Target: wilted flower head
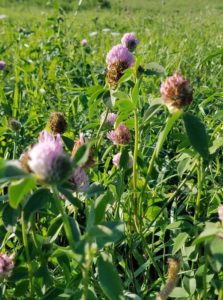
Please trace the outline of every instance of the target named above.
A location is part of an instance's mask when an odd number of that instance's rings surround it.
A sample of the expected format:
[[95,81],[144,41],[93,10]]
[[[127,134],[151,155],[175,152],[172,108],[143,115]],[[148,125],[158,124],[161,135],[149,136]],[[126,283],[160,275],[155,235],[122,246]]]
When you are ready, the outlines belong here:
[[129,49],[129,51],[134,51],[137,46],[139,42],[136,38],[134,33],[132,32],[130,33],[125,33],[121,40],[122,45],[123,45]]
[[220,205],[218,208],[218,216],[220,221],[223,221],[223,205]]
[[29,154],[32,148],[32,146],[30,146],[27,151],[23,152],[20,156],[19,160],[20,166],[24,171],[31,173],[33,171],[30,169],[29,162],[29,158],[30,160]]
[[50,115],[49,122],[49,126],[51,130],[54,135],[58,134],[62,134],[66,131],[67,127],[67,123],[65,118],[64,113],[60,112],[54,112]]
[[74,185],[74,191],[81,192],[86,192],[89,186],[89,178],[84,169],[80,167],[77,167],[74,172],[72,176],[69,181]]
[[134,65],[134,58],[130,51],[129,53],[128,48],[120,44],[115,46],[107,53],[106,59],[107,66],[106,73],[106,78],[109,85],[112,89],[116,89],[119,80],[122,76],[125,70]]
[[[104,121],[104,124],[111,125],[109,126],[114,126],[115,122],[116,122],[117,116],[115,113],[108,113],[107,118],[106,115],[106,112],[103,112],[101,116],[101,125]],[[106,119],[105,121],[105,116],[106,117]]]
[[130,141],[131,135],[129,130],[128,127],[121,123],[115,130],[111,131],[107,134],[107,138],[111,140],[114,144],[119,145],[125,145],[129,143]]
[[63,147],[61,138],[59,134],[55,137],[48,132],[45,130],[39,134],[39,142],[31,148],[28,154],[29,158],[28,165],[31,170],[35,173],[39,180],[48,183],[54,183],[66,179],[70,175],[71,169],[71,162],[69,158],[63,153]]
[[[88,139],[85,137],[84,133],[80,133],[80,137],[75,143],[71,154],[71,158],[73,158],[80,147],[88,143]],[[81,167],[88,168],[94,165],[95,161],[94,160],[94,152],[92,148],[90,148],[87,162]]]
[[188,81],[181,76],[177,71],[173,76],[167,78],[166,81],[162,83],[160,90],[162,97],[170,112],[172,113],[180,110],[185,106],[189,105],[192,101],[192,94],[193,94]]
[[13,258],[14,260],[14,254],[13,254],[10,256],[9,256],[5,254],[0,254],[0,278],[3,277],[10,275],[11,272],[14,267],[14,263]]
[[14,131],[17,131],[21,129],[21,125],[22,126],[20,122],[14,118],[10,118],[8,121],[8,124],[10,128]]
[[5,69],[6,63],[4,61],[0,60],[0,70],[4,70]]
[[[120,151],[119,153],[115,154],[112,160],[113,164],[114,165],[118,167],[119,167],[120,163],[121,153]],[[129,154],[129,157],[127,166],[128,168],[132,168],[133,164],[133,158],[131,154]]]
[[85,39],[84,38],[81,42],[82,47],[83,46],[87,46],[88,45],[88,41]]

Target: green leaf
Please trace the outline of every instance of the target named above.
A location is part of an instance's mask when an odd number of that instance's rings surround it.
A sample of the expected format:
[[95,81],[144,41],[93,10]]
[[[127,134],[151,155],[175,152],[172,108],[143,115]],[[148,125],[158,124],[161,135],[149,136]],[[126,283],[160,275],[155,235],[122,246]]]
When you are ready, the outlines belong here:
[[69,151],[72,151],[74,145],[74,141],[71,139],[65,136],[62,136],[62,139],[65,145]]
[[10,185],[9,190],[9,202],[12,208],[17,208],[20,203],[29,192],[35,188],[36,184],[34,177],[26,177],[28,178],[24,178],[16,182],[14,182]]
[[218,137],[218,138],[214,140],[212,145],[209,149],[211,155],[212,154],[216,152],[216,150],[217,150],[221,147],[223,146],[223,137]]
[[160,213],[161,212],[161,208],[158,206],[153,206],[149,207],[146,213],[146,217],[151,221],[153,221]]
[[112,109],[113,105],[111,98],[111,94],[109,90],[107,91],[105,91],[102,97],[102,100],[106,107],[110,109]]
[[159,135],[156,147],[156,155],[157,157],[159,153],[162,148],[163,145],[169,133],[177,119],[181,116],[181,112],[176,112],[167,119],[166,125],[164,129]]
[[92,227],[89,233],[89,236],[96,238],[97,242],[99,248],[101,248],[108,244],[117,242],[118,241],[122,238],[124,231],[124,223],[119,221],[108,221],[110,222],[105,222],[99,225]]
[[108,203],[112,202],[112,194],[110,192],[106,192],[105,194],[99,196],[95,201],[94,211],[95,213],[95,221],[94,219],[95,225],[96,225],[100,223],[104,218],[105,217],[105,213],[106,207]]
[[99,183],[93,183],[89,188],[87,192],[87,197],[93,197],[93,196],[102,194],[105,190],[103,186],[104,185],[102,185]]
[[45,188],[39,188],[41,189],[36,190],[29,198],[24,207],[25,218],[28,219],[32,216],[32,214],[40,210],[45,207],[47,203],[53,199],[53,197],[49,189]]
[[207,222],[205,224],[205,228],[203,232],[194,240],[193,244],[195,245],[205,241],[206,240],[217,235],[221,230],[222,232],[221,226],[220,228],[219,223],[215,223]]
[[175,240],[175,241],[173,248],[173,252],[172,250],[173,255],[178,251],[184,246],[187,239],[189,235],[185,232],[181,232],[183,233],[179,233]]
[[19,213],[19,211],[15,209],[14,209],[9,205],[7,204],[4,209],[2,215],[3,223],[5,227],[8,232],[15,232],[16,228],[17,220]]
[[80,208],[82,207],[82,204],[80,200],[76,197],[75,198],[71,192],[67,190],[62,188],[63,187],[58,187],[59,192],[63,194],[69,202],[75,206],[75,207]]
[[122,283],[117,271],[114,266],[107,258],[100,256],[97,261],[98,270],[99,282],[100,285],[105,295],[111,300],[124,300],[123,290]]
[[0,183],[9,181],[21,179],[25,177],[30,176],[30,174],[29,174],[16,166],[13,162],[8,161],[0,160]]
[[146,70],[145,71],[146,74],[149,75],[158,75],[156,76],[166,75],[166,71],[164,67],[160,65],[155,62],[150,62],[147,66]]
[[193,295],[195,293],[196,289],[196,284],[195,275],[193,271],[186,273],[183,278],[183,285],[185,289],[189,294],[189,295]]
[[78,242],[79,240],[80,242],[81,236],[81,235],[78,223],[71,217],[69,217],[69,221],[72,232],[72,234],[74,241]]
[[189,299],[189,296],[185,289],[181,287],[175,287],[173,291],[172,292],[169,297],[172,298],[177,298],[186,299],[184,300]]
[[84,145],[81,146],[77,151],[73,159],[73,161],[74,165],[78,165],[79,166],[85,164],[87,162],[89,155],[89,145],[84,144]]
[[126,148],[125,147],[122,151],[120,159],[120,165],[119,163],[120,168],[124,169],[124,170],[128,169],[129,157],[128,149]]
[[29,280],[27,279],[23,280],[22,280],[18,282],[17,282],[14,294],[15,297],[24,297],[24,294],[25,296],[28,292],[29,288]]
[[138,80],[132,90],[131,97],[132,102],[133,102],[135,107],[137,107],[138,103],[139,95],[139,87],[140,83]]
[[123,100],[117,100],[115,106],[116,107],[118,107],[119,111],[123,113],[124,112],[126,113],[131,112],[135,109],[135,105],[129,100],[125,100],[127,99]]
[[143,124],[141,125],[145,126],[146,124],[144,123],[149,123],[151,119],[155,116],[155,114],[159,112],[159,111],[162,107],[162,105],[158,104],[154,105],[153,105],[148,108],[145,112],[143,118]]
[[122,83],[130,80],[134,71],[133,68],[130,68],[126,69],[123,75],[119,80],[118,84],[121,85]]
[[203,158],[204,160],[208,160],[209,156],[208,142],[208,138],[206,132],[205,127],[198,117],[193,115],[192,114],[187,112],[183,114],[183,118],[186,131],[187,135],[192,146]]

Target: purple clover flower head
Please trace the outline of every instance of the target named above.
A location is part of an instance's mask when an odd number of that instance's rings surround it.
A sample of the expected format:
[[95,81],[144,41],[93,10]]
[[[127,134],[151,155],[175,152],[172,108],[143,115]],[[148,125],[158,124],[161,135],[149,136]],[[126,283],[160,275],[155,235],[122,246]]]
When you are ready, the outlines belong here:
[[107,117],[105,121],[105,123],[104,120],[106,115],[105,111],[103,114],[102,112],[101,119],[101,124],[104,122],[104,124],[111,126],[114,126],[115,122],[116,122],[117,116],[115,113],[108,113]]
[[218,208],[218,216],[220,221],[223,221],[223,205],[220,205]]
[[74,172],[71,178],[70,177],[70,182],[74,184],[74,187],[75,191],[80,192],[86,192],[89,187],[89,178],[84,169],[80,167],[77,167]]
[[139,42],[136,38],[134,33],[132,32],[130,33],[125,33],[121,40],[122,45],[123,45],[129,49],[129,51],[134,51],[139,43]]
[[[45,143],[49,142],[50,143],[55,141],[55,137],[48,131],[47,130],[43,130],[39,135],[38,140],[39,143],[44,143],[47,142]],[[57,139],[61,141],[57,143],[59,144],[60,143],[61,143],[61,147],[63,148],[62,141],[60,137],[60,134],[59,136],[58,134]]]
[[70,173],[71,169],[71,162],[69,158],[63,153],[63,147],[62,140],[59,134],[55,137],[48,132],[49,131],[44,130],[39,136],[38,143],[31,148],[29,152],[29,158],[28,165],[32,172],[34,172],[39,180],[48,183],[53,183],[62,180],[66,179]]
[[0,254],[0,279],[1,277],[5,277],[9,275],[10,275],[10,274],[14,267],[14,263],[13,258],[14,260],[14,254],[13,254],[10,256],[9,256],[5,254]]
[[114,46],[108,53],[106,57],[106,62],[108,66],[108,70],[112,65],[117,64],[125,64],[127,67],[128,68],[134,65],[134,58],[130,51],[129,53],[129,49],[121,44],[117,44],[119,45]]
[[192,102],[192,97],[193,93],[191,89],[188,81],[182,77],[182,75],[177,72],[175,72],[173,76],[168,77],[165,82],[162,83],[161,86],[160,90],[163,100],[170,112],[171,113],[173,113],[180,110],[184,107],[188,105]]
[[131,135],[129,130],[128,127],[121,123],[115,130],[108,132],[107,137],[109,139],[116,145],[125,145],[129,143],[131,138]]
[[87,39],[82,39],[81,44],[84,48],[86,45],[87,47],[88,43]]
[[5,69],[6,63],[4,61],[0,60],[0,70],[4,70]]
[[[115,154],[112,160],[113,165],[117,166],[118,168],[120,164],[121,152],[120,152],[116,154]],[[129,154],[129,159],[127,167],[130,168],[132,168],[133,164],[133,158],[131,154]]]

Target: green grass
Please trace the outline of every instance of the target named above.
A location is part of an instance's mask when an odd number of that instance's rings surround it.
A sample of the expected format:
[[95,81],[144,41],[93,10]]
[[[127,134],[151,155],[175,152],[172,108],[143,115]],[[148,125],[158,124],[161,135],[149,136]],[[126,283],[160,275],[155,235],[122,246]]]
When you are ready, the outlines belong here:
[[[7,17],[0,20],[0,60],[5,60],[7,67],[0,75],[0,157],[6,159],[18,158],[28,147],[36,142],[39,132],[46,127],[50,113],[56,111],[64,112],[68,125],[66,136],[66,152],[70,151],[80,132],[87,133],[95,147],[101,145],[95,152],[96,165],[88,171],[92,187],[87,195],[74,195],[80,198],[81,208],[69,206],[67,212],[78,221],[74,230],[74,239],[79,239],[79,233],[83,243],[78,244],[75,255],[71,251],[61,225],[51,192],[46,193],[46,203],[44,207],[41,202],[27,223],[29,249],[36,277],[35,290],[36,298],[30,296],[30,264],[27,268],[27,254],[24,249],[24,225],[21,213],[30,199],[29,194],[15,211],[8,205],[8,194],[9,178],[1,183],[0,216],[0,239],[1,251],[12,252],[14,248],[17,253],[15,272],[9,281],[0,282],[3,300],[16,299],[39,299],[51,291],[78,299],[81,292],[89,287],[97,294],[96,299],[114,299],[111,295],[115,285],[115,295],[123,291],[113,264],[117,270],[126,291],[139,295],[140,299],[153,300],[167,276],[167,258],[173,255],[181,260],[180,279],[175,294],[180,293],[180,299],[205,300],[221,299],[223,267],[221,252],[223,247],[222,242],[216,235],[222,228],[218,221],[217,208],[223,201],[222,187],[223,181],[222,153],[223,77],[223,4],[221,0],[176,0],[157,1],[153,0],[124,1],[111,0],[111,9],[100,9],[97,1],[84,1],[78,8],[78,1],[25,1],[11,1],[1,0],[0,5],[0,14]],[[106,109],[108,100],[102,92],[105,81],[106,55],[110,48],[119,43],[123,33],[134,31],[140,42],[134,54],[137,61],[148,72],[143,77],[138,93],[137,112],[129,111],[129,101],[124,109],[118,101],[112,110],[120,115],[131,130],[132,140],[126,149],[134,154],[134,139],[139,138],[139,146],[136,164],[138,173],[134,174],[136,182],[132,183],[132,171],[112,167],[112,156],[123,148],[114,146],[106,137],[106,129],[99,130],[101,113]],[[153,116],[154,104],[160,96],[160,83],[178,69],[190,82],[193,89],[193,101],[188,109],[194,116],[187,114],[175,121],[167,119],[169,113],[159,105]],[[156,140],[166,124],[169,134],[158,156],[152,156],[153,150],[160,145]],[[120,87],[119,100],[127,100],[135,83],[133,79]],[[7,124],[11,116],[21,122],[23,128],[15,134]],[[140,210],[140,201],[135,204],[134,199],[141,200],[143,218],[139,220],[140,228],[133,224],[134,217]],[[120,234],[123,229],[119,221],[125,222],[125,236],[120,239]],[[90,45],[84,49],[80,42],[85,37]],[[10,237],[12,223],[16,227],[15,236]],[[4,166],[0,161],[0,178],[8,175],[1,171]],[[198,238],[205,227],[204,238]],[[20,267],[26,268],[25,274],[21,273]],[[152,166],[147,179],[148,165]],[[103,221],[110,222],[105,229]],[[137,121],[140,132],[137,136]],[[206,155],[209,146],[210,156]],[[137,95],[137,83],[134,90]],[[37,186],[32,195],[36,195]],[[55,233],[55,240],[50,240]]]

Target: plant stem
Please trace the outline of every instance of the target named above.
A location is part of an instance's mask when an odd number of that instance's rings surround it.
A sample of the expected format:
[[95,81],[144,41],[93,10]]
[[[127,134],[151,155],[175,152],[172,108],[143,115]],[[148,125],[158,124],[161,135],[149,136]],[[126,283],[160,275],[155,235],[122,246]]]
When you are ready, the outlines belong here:
[[70,246],[73,251],[75,252],[75,244],[73,238],[72,230],[70,225],[69,218],[65,211],[60,198],[59,193],[56,186],[52,186],[53,191],[55,196],[56,196],[56,200],[55,202],[56,206],[62,217],[63,222],[66,235]]
[[140,219],[142,219],[142,204],[143,196],[145,192],[148,182],[149,176],[150,176],[154,166],[156,160],[159,154],[168,135],[174,124],[179,118],[181,116],[182,112],[181,111],[169,116],[166,122],[166,124],[163,130],[159,135],[157,143],[150,160],[148,170],[146,175],[145,182],[142,189],[140,197],[139,205]]
[[16,159],[17,145],[17,132],[15,132],[14,135],[13,150],[13,160]]
[[32,299],[34,294],[33,283],[33,275],[32,264],[29,251],[29,247],[28,242],[26,230],[26,224],[24,216],[24,211],[22,211],[21,214],[21,220],[22,234],[23,242],[25,250],[28,267],[29,273],[30,292],[30,296]]
[[198,216],[199,218],[200,212],[200,204],[202,188],[203,172],[203,168],[201,159],[200,159],[198,164],[197,167],[197,196],[195,210],[194,223],[196,220]]
[[134,192],[136,192],[137,188],[137,163],[138,147],[138,119],[137,110],[135,110],[134,113],[134,119],[135,135],[134,151],[133,162],[133,184]]
[[[96,135],[96,138],[97,140],[101,132],[101,130],[103,127],[107,119],[109,111],[109,108],[106,108],[105,115],[105,116],[99,127],[98,131]],[[99,147],[101,139],[99,139],[97,145],[97,149]]]
[[139,225],[138,214],[138,210],[137,191],[137,165],[138,147],[138,137],[139,133],[138,120],[138,114],[137,109],[135,109],[134,114],[134,118],[135,136],[134,146],[133,165],[133,186],[134,192],[133,196],[134,202],[134,209],[135,213],[134,217],[135,221],[135,225],[138,227]]
[[204,254],[205,262],[204,266],[203,279],[203,298],[201,299],[206,300],[207,300],[207,284],[206,280],[207,270],[207,253],[205,248],[204,250]]
[[155,161],[157,158],[161,150],[166,139],[176,120],[181,116],[182,112],[181,111],[169,116],[166,122],[166,124],[163,130],[159,135],[157,143],[152,155],[149,165],[145,180],[145,181],[141,194],[143,195],[145,191],[147,184],[148,179],[153,169]]

